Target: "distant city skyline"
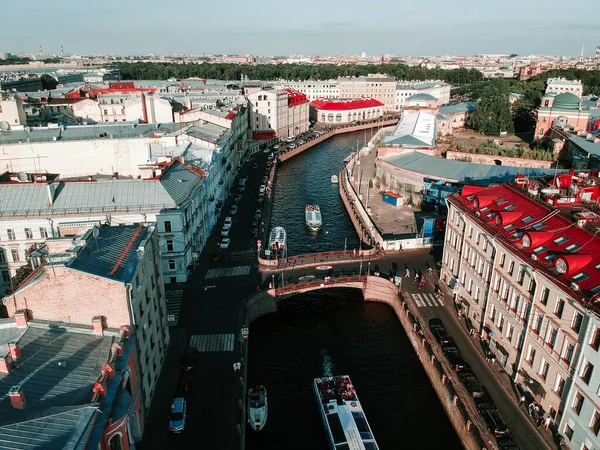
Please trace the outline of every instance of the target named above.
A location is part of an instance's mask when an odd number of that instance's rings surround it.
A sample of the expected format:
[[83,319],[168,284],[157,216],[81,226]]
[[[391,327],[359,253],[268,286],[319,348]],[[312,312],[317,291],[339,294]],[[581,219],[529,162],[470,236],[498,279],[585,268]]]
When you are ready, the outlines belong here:
[[[284,5],[274,0],[263,0],[260,8],[250,8],[240,0],[230,0],[225,8],[208,8],[200,2],[183,0],[172,6],[152,0],[106,1],[91,8],[89,4],[64,0],[55,0],[49,12],[48,4],[34,0],[30,2],[12,2],[3,8],[7,18],[0,29],[0,52],[23,53],[38,53],[41,45],[44,53],[59,54],[63,45],[66,54],[93,54],[104,53],[128,55],[165,54],[250,54],[262,56],[301,54],[308,56],[351,54],[417,56],[499,54],[579,56],[583,44],[587,58],[593,56],[600,41],[597,22],[592,14],[566,14],[565,7],[570,11],[585,11],[590,5],[580,0],[571,1],[568,6],[557,0],[548,0],[540,11],[539,4],[531,1],[506,0],[501,9],[494,8],[485,2],[466,0],[457,5],[439,0],[430,0],[426,6],[414,0],[400,2],[385,0],[370,2],[367,9],[360,0],[335,0],[328,2],[306,0],[300,5]],[[27,27],[23,28],[23,21],[15,19],[27,17]]]

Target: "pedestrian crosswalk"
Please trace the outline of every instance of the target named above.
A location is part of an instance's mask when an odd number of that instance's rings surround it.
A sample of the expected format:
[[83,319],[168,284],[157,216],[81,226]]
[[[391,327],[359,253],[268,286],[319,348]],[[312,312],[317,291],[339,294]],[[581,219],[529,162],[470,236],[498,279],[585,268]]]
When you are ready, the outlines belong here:
[[178,320],[180,312],[183,290],[179,289],[177,290],[168,290],[165,292],[166,296],[166,307],[168,324],[174,326],[178,325]]
[[225,268],[214,268],[208,270],[205,276],[206,279],[226,277],[235,276],[239,276],[248,275],[251,268],[250,264],[245,266],[240,266]]
[[190,347],[196,348],[197,352],[212,352],[233,351],[235,346],[235,335],[233,334],[215,334],[193,335],[190,338]]
[[439,299],[436,295],[429,293],[416,293],[411,295],[416,304],[418,308],[425,307],[444,306],[443,301]]

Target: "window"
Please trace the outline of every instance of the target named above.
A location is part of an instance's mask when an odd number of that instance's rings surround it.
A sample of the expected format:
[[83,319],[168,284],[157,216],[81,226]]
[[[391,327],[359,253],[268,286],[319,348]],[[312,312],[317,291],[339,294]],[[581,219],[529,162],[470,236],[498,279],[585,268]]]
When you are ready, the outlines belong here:
[[590,362],[584,359],[584,364],[582,364],[582,367],[579,375],[582,380],[588,385],[590,381],[593,373],[594,367]]
[[572,409],[579,415],[582,409],[583,404],[585,399],[583,395],[578,391],[577,391],[574,398],[572,405]]
[[556,343],[557,333],[558,335],[558,329],[553,327],[549,325],[548,330],[546,334],[546,344],[552,349],[553,349]]
[[504,328],[504,318],[502,314],[500,312],[498,316],[497,324],[496,324],[499,331],[502,332]]
[[1,273],[2,277],[2,281],[6,284],[10,283],[11,279],[10,275],[8,271],[2,271]]
[[21,260],[20,257],[19,250],[17,249],[11,249],[12,260],[15,262],[19,262]]
[[12,229],[7,229],[8,239],[11,240],[16,240],[16,236],[14,230]]
[[168,263],[169,270],[173,271],[174,270],[176,269],[176,265],[175,260],[169,260]]
[[44,227],[40,227],[39,229],[41,238],[48,238],[48,232],[46,228]]
[[545,380],[548,374],[550,365],[549,363],[545,361],[546,360],[542,358],[539,371],[539,375]]
[[0,263],[5,263],[6,261],[6,257],[5,250],[2,248],[0,248]]
[[167,251],[174,251],[174,241],[171,239],[166,241]]
[[172,228],[171,221],[165,221],[164,224],[164,231],[167,232],[171,232],[172,230]]
[[561,376],[557,374],[553,389],[554,392],[560,397],[561,397],[564,389],[565,381]]
[[525,269],[523,268],[518,272],[517,282],[519,285],[523,285],[525,274]]
[[505,211],[509,211],[515,208],[516,208],[516,206],[511,204],[511,205],[506,206],[504,209]]
[[500,256],[500,261],[499,263],[500,267],[504,267],[505,259],[506,256],[503,252]]
[[583,319],[583,315],[579,312],[575,312],[574,315],[571,325],[571,327],[575,332],[579,333],[582,323]]
[[546,224],[542,222],[543,223],[538,223],[532,226],[532,227],[534,230],[538,230],[542,228],[546,227]]
[[566,344],[563,351],[562,359],[570,365],[572,361],[575,349],[575,344],[567,341],[566,342],[565,340]]
[[509,266],[508,273],[508,274],[512,276],[514,269],[514,261],[511,261]]
[[26,239],[33,239],[33,233],[31,228],[26,228],[24,229],[25,233]]
[[489,317],[493,322],[495,318],[495,314],[496,310],[495,305],[492,304],[490,310],[489,315]]
[[514,224],[509,224],[503,227],[503,229],[507,231],[509,231],[516,227],[515,226]]
[[535,219],[534,218],[534,217],[530,215],[522,219],[523,224],[524,223],[527,223]]
[[589,276],[588,274],[584,272],[581,272],[573,276],[573,281],[577,282],[578,283],[588,278],[589,278]]
[[570,424],[566,424],[564,430],[564,435],[570,440],[572,440],[573,435],[574,431],[573,430],[569,425]]
[[110,439],[108,443],[109,445],[110,450],[121,450],[122,448],[121,443],[121,439],[122,435],[119,433],[115,433]]
[[564,309],[565,302],[561,299],[558,299],[555,306],[554,313],[558,318],[562,318],[562,316]]
[[568,238],[566,236],[562,236],[554,240],[554,242],[555,244],[560,245],[568,241]]
[[596,327],[593,334],[590,342],[590,346],[596,350],[598,350],[600,346],[600,330]]
[[539,314],[537,314],[535,318],[534,316],[533,322],[532,329],[538,336],[541,331],[543,320],[543,315]]
[[547,250],[547,247],[543,246],[536,247],[533,251],[536,255],[541,253]]
[[531,343],[528,348],[528,350],[526,360],[532,367],[535,361],[536,349],[531,346]]
[[582,247],[578,244],[574,244],[576,243],[570,245],[566,247],[565,246],[565,250],[570,251],[568,252],[573,252],[581,248]]
[[594,411],[594,415],[593,416],[590,424],[590,428],[594,433],[597,436],[600,431],[600,414],[598,411]]
[[547,305],[548,300],[550,291],[549,292],[549,288],[545,287],[544,287],[541,294],[540,301],[542,304]]

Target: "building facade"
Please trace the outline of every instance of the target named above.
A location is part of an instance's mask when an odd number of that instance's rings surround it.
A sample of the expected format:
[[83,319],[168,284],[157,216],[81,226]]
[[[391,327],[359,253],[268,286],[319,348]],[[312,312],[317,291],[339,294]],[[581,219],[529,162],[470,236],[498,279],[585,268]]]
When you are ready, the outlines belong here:
[[26,117],[22,101],[18,98],[9,96],[1,92],[0,93],[0,122],[5,122],[4,127],[8,129],[15,126],[21,126],[26,125]]
[[581,99],[583,92],[583,86],[581,80],[568,80],[561,77],[555,78],[548,78],[546,83],[547,83],[545,94],[554,94],[571,93],[575,95]]
[[396,101],[395,110],[399,111],[403,109],[406,100],[416,94],[429,94],[437,99],[439,105],[445,105],[449,103],[450,95],[451,85],[442,81],[415,81],[413,82],[398,82],[396,88]]
[[283,83],[281,88],[287,88],[298,91],[306,95],[306,96],[310,102],[319,99],[336,99],[340,97],[340,91],[336,80],[315,81],[311,80],[304,81],[294,81]]
[[[589,385],[598,353],[585,358],[590,335],[592,299],[600,292],[599,256],[600,241],[583,226],[584,220],[577,216],[571,220],[558,211],[528,196],[527,183],[484,188],[464,187],[461,195],[447,197],[448,219],[441,275],[443,281],[455,289],[456,299],[463,308],[470,324],[495,354],[499,364],[535,398],[557,426],[561,423],[570,423],[571,430],[575,429],[573,414],[567,413],[573,387],[583,382]],[[585,433],[568,432],[567,439],[585,439]]]
[[347,124],[356,121],[371,120],[383,117],[384,104],[374,99],[336,100],[330,100],[320,99],[311,102],[311,110],[312,118],[318,123],[326,125]]
[[246,93],[250,110],[250,130],[255,133],[271,133],[282,139],[297,135],[309,130],[309,102],[306,96],[300,92],[289,89],[279,90],[271,88],[247,88]]
[[383,75],[377,74],[366,77],[341,77],[338,79],[339,93],[339,97],[343,99],[369,98],[377,100],[384,104],[384,112],[396,111],[396,90],[397,84],[395,79]]
[[542,138],[549,135],[552,127],[570,128],[577,132],[586,130],[590,116],[590,106],[582,102],[577,95],[570,92],[565,92],[560,94],[551,93],[545,94],[542,98],[540,107],[538,109],[535,133],[535,138]]

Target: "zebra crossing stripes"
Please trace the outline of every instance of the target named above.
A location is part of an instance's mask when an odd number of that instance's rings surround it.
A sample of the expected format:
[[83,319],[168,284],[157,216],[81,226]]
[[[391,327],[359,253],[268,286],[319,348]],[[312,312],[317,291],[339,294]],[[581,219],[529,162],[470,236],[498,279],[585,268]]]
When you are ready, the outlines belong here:
[[226,277],[235,276],[241,276],[248,275],[251,268],[250,264],[245,266],[240,266],[225,268],[214,268],[208,270],[205,276],[206,279]]
[[168,324],[175,326],[178,324],[178,320],[180,312],[183,290],[179,289],[177,290],[168,290],[165,292],[166,300],[166,308]]
[[235,336],[232,332],[231,334],[216,334],[194,335],[190,336],[190,346],[195,348],[199,352],[210,352],[233,351],[235,346]]
[[445,306],[444,305],[443,301],[438,298],[434,294],[420,293],[415,294],[411,294],[414,301],[419,308],[424,307]]

